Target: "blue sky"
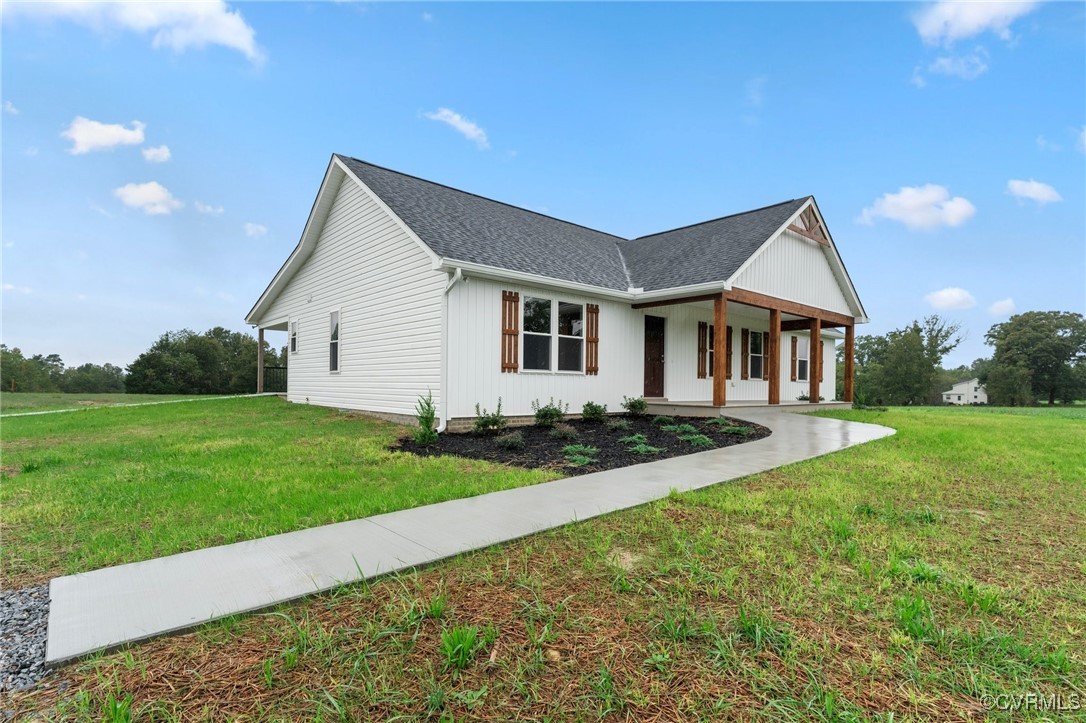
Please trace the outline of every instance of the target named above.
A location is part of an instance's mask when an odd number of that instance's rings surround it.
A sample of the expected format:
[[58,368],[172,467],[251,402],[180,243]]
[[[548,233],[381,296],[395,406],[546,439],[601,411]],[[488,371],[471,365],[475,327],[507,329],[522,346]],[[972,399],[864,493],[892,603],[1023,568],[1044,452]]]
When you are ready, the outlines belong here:
[[60,353],[69,364],[91,361],[127,364],[166,329],[246,328],[242,318],[298,240],[331,152],[342,153],[621,235],[641,235],[814,193],[872,319],[859,333],[881,333],[936,311],[963,324],[969,338],[946,362],[957,365],[987,354],[983,333],[1014,310],[1057,309],[1084,312],[1086,290],[1086,7],[1081,3],[764,3],[753,4],[469,4],[257,3],[148,6],[5,4],[2,26],[3,342],[29,353]]

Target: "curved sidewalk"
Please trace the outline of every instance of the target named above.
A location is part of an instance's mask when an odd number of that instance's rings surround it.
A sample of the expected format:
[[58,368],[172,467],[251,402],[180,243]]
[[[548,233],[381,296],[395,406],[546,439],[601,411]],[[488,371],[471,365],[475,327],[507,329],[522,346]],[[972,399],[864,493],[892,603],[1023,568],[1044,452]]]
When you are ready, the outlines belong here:
[[200,625],[218,618],[268,607],[344,584],[416,566],[666,497],[672,490],[689,491],[830,453],[894,434],[893,428],[768,410],[735,410],[731,415],[772,428],[771,437],[740,445],[436,504],[58,578],[51,580],[46,662],[53,666],[89,653]]

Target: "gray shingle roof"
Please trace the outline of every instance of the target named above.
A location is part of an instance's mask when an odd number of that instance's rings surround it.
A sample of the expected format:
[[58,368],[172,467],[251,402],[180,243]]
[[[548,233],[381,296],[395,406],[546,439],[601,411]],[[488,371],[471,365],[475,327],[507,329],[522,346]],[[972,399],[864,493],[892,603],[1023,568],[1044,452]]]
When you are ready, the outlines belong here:
[[439,257],[623,291],[632,286],[652,290],[726,280],[805,202],[805,198],[632,240],[626,239],[370,164],[353,158],[336,156],[395,212]]

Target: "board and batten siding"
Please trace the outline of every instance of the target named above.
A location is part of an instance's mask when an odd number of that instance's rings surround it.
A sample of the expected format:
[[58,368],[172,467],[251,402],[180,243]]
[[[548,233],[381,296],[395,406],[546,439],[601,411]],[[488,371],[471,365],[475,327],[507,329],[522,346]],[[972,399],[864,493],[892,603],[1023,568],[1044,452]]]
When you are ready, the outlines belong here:
[[747,268],[732,280],[732,286],[852,316],[854,312],[850,308],[840,284],[827,260],[823,246],[789,230],[785,230],[760,253]]
[[[465,276],[450,292],[448,298],[448,397],[451,418],[474,417],[476,403],[493,412],[500,396],[506,416],[532,415],[531,404],[535,399],[545,403],[552,398],[569,404],[569,413],[579,413],[586,400],[607,405],[609,411],[620,411],[623,396],[641,396],[644,382],[643,371],[644,337],[643,314],[626,304],[583,295]],[[579,304],[593,303],[599,305],[599,371],[597,375],[569,372],[524,371],[521,357],[518,373],[501,373],[501,314],[503,290],[520,292],[518,310],[522,315],[526,297],[537,297]],[[523,355],[523,343],[519,343],[519,353]]]
[[[288,354],[288,401],[402,415],[413,415],[418,397],[430,390],[440,406],[442,307],[447,274],[433,270],[429,256],[360,185],[348,177],[344,178],[314,249],[264,315],[266,321],[286,319],[297,324],[298,350]],[[339,372],[329,372],[330,312],[340,312]]]

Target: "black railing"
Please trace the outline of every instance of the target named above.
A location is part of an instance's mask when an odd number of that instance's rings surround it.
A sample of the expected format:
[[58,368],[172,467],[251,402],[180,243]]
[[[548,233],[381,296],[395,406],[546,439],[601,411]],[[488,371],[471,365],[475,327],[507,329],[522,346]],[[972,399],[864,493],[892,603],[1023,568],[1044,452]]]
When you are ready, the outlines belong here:
[[264,392],[270,392],[285,393],[287,390],[287,366],[264,366]]

